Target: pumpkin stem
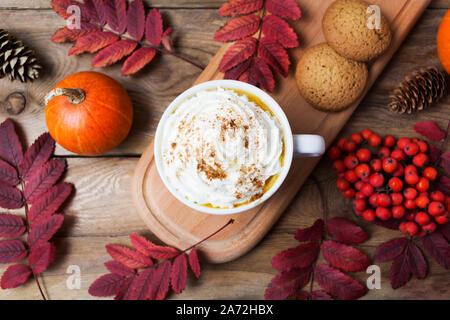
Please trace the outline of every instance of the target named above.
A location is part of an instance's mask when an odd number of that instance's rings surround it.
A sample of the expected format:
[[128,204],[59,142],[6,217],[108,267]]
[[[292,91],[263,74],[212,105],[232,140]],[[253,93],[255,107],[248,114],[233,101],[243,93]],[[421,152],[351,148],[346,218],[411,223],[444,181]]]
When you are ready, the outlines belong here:
[[45,101],[46,106],[53,98],[54,98],[58,96],[65,96],[67,97],[69,102],[73,104],[77,105],[85,101],[86,97],[86,94],[84,90],[76,88],[77,89],[71,88],[57,88],[53,90],[46,96]]

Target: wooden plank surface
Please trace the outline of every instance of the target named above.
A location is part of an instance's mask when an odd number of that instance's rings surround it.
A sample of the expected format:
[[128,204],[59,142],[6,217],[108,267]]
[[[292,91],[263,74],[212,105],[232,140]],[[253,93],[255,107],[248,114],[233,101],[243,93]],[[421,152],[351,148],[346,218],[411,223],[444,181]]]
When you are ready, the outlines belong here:
[[[151,102],[145,111],[137,111],[142,120],[135,124],[132,137],[108,158],[70,158],[67,180],[76,184],[77,192],[64,211],[67,217],[66,223],[57,236],[57,259],[41,280],[50,299],[90,299],[87,290],[91,282],[106,271],[103,265],[109,258],[104,248],[106,243],[129,244],[127,234],[136,233],[145,235],[156,241],[141,221],[132,203],[130,185],[137,158],[154,133],[156,123],[162,111],[173,98],[188,87],[201,71],[170,57],[163,57],[136,79],[144,85],[135,90],[135,80],[120,78],[118,66],[102,70],[118,79],[130,90],[134,100]],[[187,288],[182,295],[170,297],[177,299],[261,299],[267,285],[276,272],[270,265],[271,258],[279,251],[297,245],[292,234],[299,228],[311,225],[320,215],[320,201],[314,186],[308,181],[274,228],[254,250],[236,261],[220,265],[203,264],[202,277],[198,280],[189,279]],[[386,109],[387,95],[407,73],[420,67],[437,64],[435,41],[437,26],[450,4],[450,0],[437,0],[432,3],[397,54],[343,130],[342,136],[369,127],[381,133],[415,136],[412,127],[416,121],[431,119],[444,126],[450,114],[450,98],[422,113],[412,116],[394,116]],[[0,79],[0,99],[15,89],[28,90],[31,102],[25,113],[15,118],[29,142],[44,130],[42,105],[38,104],[45,92],[59,79],[77,70],[90,68],[91,56],[76,58],[67,57],[68,46],[51,44],[49,37],[63,22],[49,8],[48,1],[2,0],[0,8],[16,7],[20,10],[0,10],[0,27],[9,29],[37,49],[48,69],[45,78],[30,87]],[[219,17],[216,10],[221,1],[180,1],[182,9],[171,1],[147,1],[176,9],[163,10],[177,33],[176,50],[193,57],[205,66],[221,45],[212,40],[213,34],[225,20]],[[403,288],[393,291],[389,284],[389,264],[382,263],[382,290],[370,291],[365,299],[450,299],[450,278],[448,272],[427,255],[430,268],[429,276],[424,280],[413,279]],[[331,215],[354,219],[349,202],[340,196],[334,185],[335,179],[328,160],[324,158],[314,172],[326,190]],[[398,232],[388,230],[357,220],[369,232],[370,240],[359,248],[372,255],[375,247],[385,240],[399,236]],[[35,284],[31,282],[18,290],[0,291],[0,299],[39,299]],[[67,269],[70,265],[78,265],[81,269],[82,286],[80,290],[66,289]],[[24,19],[36,21],[31,28],[20,22]],[[366,279],[366,275],[362,273],[357,275],[362,282]],[[6,114],[0,114],[0,121],[4,120]],[[59,149],[58,154],[69,154]],[[0,274],[6,268],[0,265]],[[21,10],[32,8],[41,10]]]

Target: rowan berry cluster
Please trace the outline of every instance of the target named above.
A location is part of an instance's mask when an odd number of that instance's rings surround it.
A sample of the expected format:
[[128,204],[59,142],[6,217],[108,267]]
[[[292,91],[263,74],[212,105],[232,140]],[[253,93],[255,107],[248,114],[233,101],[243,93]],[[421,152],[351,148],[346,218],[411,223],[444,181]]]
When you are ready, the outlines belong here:
[[432,185],[438,176],[438,172],[430,163],[429,146],[426,142],[416,138],[401,138],[397,140],[393,136],[389,135],[382,138],[370,130],[366,129],[359,133],[354,133],[348,138],[339,139],[336,146],[331,147],[328,152],[328,156],[334,161],[333,165],[338,174],[336,185],[342,191],[344,198],[353,199],[353,208],[355,213],[368,221],[373,221],[377,219],[385,221],[393,218],[402,220],[399,229],[404,233],[413,236],[422,236],[435,231],[438,224],[444,224],[449,221],[450,197],[444,195],[440,190],[433,190]]

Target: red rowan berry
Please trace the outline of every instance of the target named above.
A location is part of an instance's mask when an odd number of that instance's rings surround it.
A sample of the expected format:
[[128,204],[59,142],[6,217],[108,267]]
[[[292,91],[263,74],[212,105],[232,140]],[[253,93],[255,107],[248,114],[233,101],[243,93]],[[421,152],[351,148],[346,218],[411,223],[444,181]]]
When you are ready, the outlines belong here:
[[340,149],[336,146],[334,146],[330,148],[328,152],[328,157],[332,160],[339,160],[342,154]]
[[373,133],[372,131],[368,129],[365,129],[361,131],[361,134],[364,139],[368,140],[369,138]]
[[419,229],[418,225],[414,222],[410,221],[406,223],[405,228],[405,233],[411,235],[409,236],[414,236],[418,234],[419,230]]
[[355,199],[364,199],[368,198],[360,191],[357,191],[355,194]]
[[392,203],[392,205],[397,206],[402,204],[404,199],[402,194],[398,192],[394,192],[396,193],[391,193],[390,195]]
[[432,181],[436,180],[437,175],[438,173],[436,169],[432,167],[428,167],[424,169],[423,175],[424,177]]
[[378,188],[382,186],[383,186],[384,182],[384,176],[380,173],[375,173],[370,176],[370,183],[373,187]]
[[431,219],[429,215],[425,212],[418,212],[415,217],[415,221],[420,225],[425,225],[429,223]]
[[354,185],[354,188],[359,191],[365,183],[362,181],[361,180],[357,181]]
[[416,189],[409,187],[410,188],[406,188],[403,192],[403,197],[404,195],[405,199],[409,199],[412,200],[416,198],[418,193]]
[[377,201],[378,206],[383,207],[389,207],[391,204],[391,197],[386,194],[380,194],[382,193],[378,194]]
[[432,192],[431,192],[430,196],[431,200],[440,202],[444,202],[445,200],[445,196],[442,191],[436,190]]
[[389,148],[385,147],[383,147],[379,149],[377,155],[380,159],[383,159],[389,157],[391,152]]
[[420,208],[425,209],[430,202],[428,196],[422,195],[418,195],[420,196],[415,199],[416,205],[416,206]]
[[391,174],[395,177],[399,177],[403,175],[404,173],[404,168],[399,162],[397,165],[397,169]]
[[378,172],[382,170],[382,161],[379,159],[374,159],[370,161],[370,165],[372,170],[376,172]]
[[374,192],[374,188],[371,184],[367,183],[365,184],[361,187],[361,191],[365,196],[370,197]]
[[342,193],[344,197],[345,198],[350,199],[354,197],[355,193],[356,193],[354,189],[350,188],[344,191],[342,191]]
[[378,207],[377,198],[378,198],[378,194],[375,193],[373,194],[369,197],[369,201],[370,205],[374,207]]
[[356,143],[354,141],[348,140],[347,140],[344,145],[344,150],[350,153],[351,152],[353,152],[356,148]]
[[345,157],[344,162],[345,166],[349,169],[354,169],[359,163],[358,158],[355,156],[353,155],[349,155]]
[[430,203],[428,207],[428,213],[433,216],[437,216],[445,212],[444,204],[441,202],[434,201]]
[[381,143],[381,139],[379,135],[372,133],[369,137],[368,141],[370,146],[374,147],[378,147]]
[[450,219],[449,213],[447,212],[446,212],[442,214],[434,217],[435,222],[438,224],[446,224]]
[[345,179],[350,182],[352,183],[356,183],[354,182],[358,181],[358,177],[355,171],[356,170],[347,170],[345,173]]
[[350,140],[351,140],[357,144],[358,144],[358,145],[362,143],[363,138],[360,133],[354,133],[350,136]]
[[343,161],[341,160],[337,160],[333,162],[333,166],[337,172],[337,173],[341,173],[345,172],[347,168],[346,167]]
[[429,224],[422,226],[422,229],[428,234],[433,233],[436,229],[437,226],[436,225],[434,222],[430,222]]
[[385,221],[390,219],[392,215],[390,209],[383,207],[378,207],[375,212],[377,217],[380,219]]
[[361,179],[363,179],[369,177],[370,173],[370,169],[369,165],[365,164],[361,164],[356,167],[355,170],[356,175]]
[[370,209],[364,211],[362,216],[364,220],[369,221],[374,221],[376,219],[376,215],[374,210]]
[[407,219],[405,220],[412,221],[415,219],[416,212],[414,211],[408,211],[406,214],[405,218]]
[[353,208],[356,210],[360,211],[364,211],[367,207],[367,202],[363,199],[357,199],[353,201]]
[[422,192],[426,192],[429,188],[429,180],[426,178],[425,177],[421,177],[415,187],[416,187],[417,191]]
[[391,135],[389,135],[383,138],[383,145],[389,148],[393,147],[395,145],[396,141],[396,139]]
[[343,178],[338,178],[336,182],[336,186],[342,191],[344,191],[350,188],[350,186],[351,186],[349,182]]
[[409,210],[412,210],[416,208],[416,204],[415,200],[410,199],[406,199],[403,203],[404,207]]
[[396,219],[399,219],[404,217],[406,213],[406,211],[405,207],[401,205],[396,205],[398,206],[393,206],[391,210],[392,212],[392,217]]
[[417,154],[419,152],[419,148],[418,144],[411,142],[407,144],[403,150],[404,150],[405,154],[409,156],[413,156]]
[[397,177],[394,177],[389,180],[388,184],[391,190],[396,191],[401,191],[403,188],[403,181]]
[[409,165],[405,167],[405,174],[413,173],[417,173],[417,168],[413,165]]
[[408,138],[402,137],[404,138],[400,138],[397,142],[397,147],[403,150],[406,146],[407,144],[411,142],[409,138]]
[[414,165],[418,167],[423,167],[427,165],[429,160],[429,157],[424,153],[420,153],[416,155],[415,155],[412,160]]
[[395,159],[391,158],[385,158],[383,161],[383,170],[388,173],[390,173],[394,172],[397,168],[397,162]]
[[405,173],[404,179],[406,183],[408,183],[410,185],[416,185],[419,181],[420,178],[419,177],[417,173],[413,172],[411,173]]
[[340,138],[337,143],[337,147],[342,150],[344,150],[344,146],[347,141],[347,138],[343,137],[344,138]]
[[419,141],[416,143],[420,146],[419,147],[421,153],[426,153],[428,150],[428,144],[424,141]]
[[398,161],[402,161],[406,159],[406,156],[404,152],[400,149],[396,149],[391,152],[390,157]]
[[370,161],[371,157],[371,152],[367,149],[363,148],[358,150],[357,149],[356,155],[360,162],[366,162]]

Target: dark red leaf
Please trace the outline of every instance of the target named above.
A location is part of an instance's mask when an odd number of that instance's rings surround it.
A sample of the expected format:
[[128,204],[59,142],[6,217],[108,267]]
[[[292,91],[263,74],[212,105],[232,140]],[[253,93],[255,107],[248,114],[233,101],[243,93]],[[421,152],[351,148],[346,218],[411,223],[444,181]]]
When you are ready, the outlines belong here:
[[0,237],[10,238],[17,237],[21,236],[26,230],[26,227],[24,221],[21,217],[11,214],[0,214]]
[[32,247],[46,242],[50,240],[56,233],[60,228],[64,220],[64,215],[54,215],[40,220],[33,224],[28,236],[27,240],[30,247]]
[[334,267],[338,268],[344,271],[350,272],[365,271],[371,263],[370,259],[363,253],[359,250],[350,246],[336,242],[332,241],[326,241],[321,245],[321,249],[322,254],[326,261]]
[[92,66],[96,68],[100,68],[108,66],[115,63],[125,57],[129,55],[134,51],[138,44],[134,41],[128,40],[121,40],[114,43],[103,49],[98,53],[97,53],[92,62]]
[[441,156],[442,160],[442,165],[446,172],[446,173],[450,175],[450,152],[446,152]]
[[282,19],[274,15],[269,15],[264,17],[262,27],[263,32],[266,37],[280,43],[283,47],[288,48],[293,48],[299,46],[297,35],[294,30],[290,27],[288,23]]
[[289,296],[288,300],[310,300],[310,294],[308,292],[301,290],[302,291],[298,291],[293,295]]
[[317,290],[312,292],[311,293],[311,299],[314,300],[334,300],[328,293],[322,290]]
[[67,19],[70,17],[69,13],[67,13],[67,8],[71,5],[81,5],[78,2],[70,0],[51,0],[51,4],[54,11],[62,17],[62,18]]
[[27,256],[28,252],[24,245],[21,241],[17,240],[7,240],[3,241],[0,241],[0,264],[13,263],[19,261],[23,259]]
[[450,178],[446,176],[440,176],[437,181],[436,180],[435,187],[436,189],[441,191],[448,196],[450,196]]
[[122,35],[126,30],[127,26],[127,14],[126,7],[127,5],[126,0],[108,0],[104,2],[103,9],[105,13],[107,23],[112,30],[117,32]]
[[155,269],[145,269],[145,270],[133,277],[127,291],[123,296],[123,300],[148,300],[151,295],[152,287],[159,280],[155,278]]
[[146,65],[152,61],[156,54],[156,50],[152,48],[142,47],[133,53],[124,63],[122,70],[122,75],[126,76],[127,75],[131,75],[136,73],[146,66]]
[[122,283],[127,279],[123,277],[116,274],[107,274],[100,277],[91,284],[88,291],[90,295],[98,297],[107,297],[112,296],[118,293]]
[[41,197],[35,201],[28,213],[28,218],[31,224],[33,224],[38,221],[46,218],[50,216],[56,212],[67,199],[71,193],[73,189],[72,185],[68,183],[61,183],[54,186],[46,193]]
[[141,269],[153,265],[153,263],[151,259],[143,254],[137,251],[124,247],[113,245],[106,245],[106,249],[113,259],[121,263],[130,268],[135,269]]
[[289,57],[285,49],[281,45],[274,41],[265,37],[261,39],[258,48],[258,54],[262,59],[285,77],[288,77],[290,62]]
[[429,145],[429,149],[428,154],[430,158],[430,162],[433,163],[438,161],[441,155],[441,150],[434,146],[430,144]]
[[197,278],[201,277],[200,276],[200,266],[197,252],[196,248],[193,248],[190,252],[188,258],[191,269],[196,277]]
[[101,31],[98,27],[89,23],[83,22],[81,22],[81,28],[70,29],[67,26],[60,29],[55,32],[51,39],[52,42],[59,43],[63,43],[69,41],[75,41],[81,37],[85,36],[91,33]]
[[130,36],[137,40],[141,40],[144,34],[145,28],[145,24],[146,22],[144,5],[142,0],[135,0],[129,4],[127,16],[127,29]]
[[9,267],[8,267],[6,271],[4,273],[1,279],[1,288],[5,290],[6,289],[12,289],[18,287],[27,281],[32,273],[32,272],[27,266],[21,265],[14,265]]
[[127,293],[129,289],[131,283],[134,278],[135,277],[127,277],[129,278],[125,278],[125,279],[122,283],[117,293],[114,298],[114,300],[124,300],[125,296]]
[[274,89],[275,83],[272,72],[267,64],[261,59],[256,57],[251,60],[253,60],[249,70],[248,79],[248,83],[255,85],[260,85],[265,91],[272,92]]
[[55,142],[49,133],[44,133],[38,138],[26,152],[24,156],[23,160],[19,168],[21,174],[24,180],[27,181],[38,172],[45,163],[49,160],[53,153],[55,148]]
[[365,231],[360,227],[354,223],[346,219],[337,217],[336,218],[332,218],[327,221],[326,225],[327,231],[330,237],[337,241],[342,242],[348,244],[358,244],[363,242],[367,240],[367,235]]
[[276,255],[272,260],[272,266],[276,269],[280,271],[288,271],[292,269],[299,268],[304,268],[311,265],[315,260],[317,256],[319,248],[319,244],[314,242],[312,243],[301,244],[300,246],[283,251]]
[[314,241],[318,241],[322,238],[323,228],[324,224],[322,219],[317,219],[312,226],[304,229],[300,229],[295,232],[295,239],[296,239],[300,242]]
[[66,164],[65,160],[56,159],[52,159],[45,164],[38,172],[37,174],[33,175],[25,187],[24,194],[25,200],[30,204],[34,203],[43,195],[60,179],[66,168]]
[[239,64],[235,67],[227,71],[224,76],[225,79],[238,80],[243,73],[249,70],[249,68],[252,62],[252,59],[249,59]]
[[317,282],[325,291],[338,298],[344,300],[351,300],[358,299],[366,293],[366,288],[359,283],[358,281],[336,269],[330,267],[326,265],[318,265],[315,269],[315,278]]
[[414,130],[421,135],[430,140],[435,141],[440,141],[446,138],[446,132],[439,128],[439,126],[433,121],[424,121],[419,123],[418,123],[414,126]]
[[154,276],[158,281],[152,284],[152,288],[149,300],[163,300],[167,295],[170,283],[171,265],[170,261],[165,261],[159,265],[156,270]]
[[309,281],[311,273],[311,267],[300,269],[294,269],[290,271],[283,272],[273,278],[271,282],[267,288],[265,292],[265,300],[283,300],[294,294],[298,290],[306,285]]
[[411,272],[419,279],[424,279],[426,275],[428,269],[426,261],[421,251],[414,243],[410,241],[407,248],[408,261]]
[[23,153],[22,146],[17,135],[15,131],[14,124],[11,119],[6,119],[0,126],[0,158],[6,161],[13,166],[18,167],[21,163],[23,159]]
[[19,190],[13,187],[0,183],[0,207],[7,209],[18,209],[22,207],[24,203],[23,199],[22,194]]
[[106,22],[106,18],[104,15],[103,4],[104,0],[84,0],[84,10],[86,15],[88,19],[95,23],[97,23],[103,26]]
[[229,48],[221,60],[219,68],[221,72],[225,72],[248,59],[255,53],[257,44],[257,40],[253,37],[249,37],[238,41]]
[[448,241],[450,241],[450,223],[446,223],[446,224],[440,226],[440,227],[437,232],[443,233],[442,234]]
[[409,241],[405,238],[396,238],[389,241],[385,242],[378,246],[375,252],[374,256],[374,260],[378,262],[384,262],[389,261],[394,259],[401,254],[402,254],[405,248]]
[[20,181],[18,175],[17,170],[8,163],[7,162],[0,159],[0,183],[2,183],[11,186],[16,186]]
[[234,16],[252,13],[261,9],[263,5],[263,0],[232,0],[225,2],[220,8],[218,13],[222,16]]
[[48,243],[43,243],[35,246],[31,248],[30,254],[28,258],[28,262],[33,271],[34,274],[39,274],[45,271],[49,266],[53,262],[55,254],[55,245],[52,243],[46,242]]
[[135,234],[131,234],[130,237],[132,244],[138,251],[147,256],[149,256],[158,260],[162,260],[174,258],[176,256],[180,253],[179,250],[169,247],[158,246],[149,241],[143,237]]
[[424,249],[432,256],[433,256],[436,261],[445,268],[448,269],[450,268],[450,244],[446,239],[440,231],[436,231],[432,233],[421,238],[421,242]]
[[405,251],[394,259],[390,271],[390,280],[392,288],[396,289],[406,284],[410,279],[412,274],[408,260],[408,255]]
[[187,277],[187,264],[186,257],[184,254],[180,254],[173,262],[170,275],[172,288],[175,293],[180,294],[184,289],[186,285]]
[[266,9],[273,14],[274,14],[283,18],[291,19],[293,20],[297,20],[301,18],[301,12],[296,1],[294,0],[266,0]]
[[377,219],[373,221],[375,224],[388,229],[395,230],[399,231],[399,226],[401,223],[402,222],[401,219],[395,219],[393,218],[385,221]]
[[224,42],[233,41],[245,38],[252,35],[257,32],[260,24],[260,17],[254,14],[252,14],[247,16],[243,16],[229,20],[214,36],[214,40]]
[[155,46],[159,46],[160,45],[163,33],[163,24],[162,17],[160,13],[157,9],[151,9],[147,15],[145,31],[146,40],[151,44]]
[[135,270],[126,266],[123,264],[119,262],[115,261],[109,261],[104,264],[105,266],[111,273],[119,275],[124,277],[129,276],[135,274]]
[[93,53],[98,51],[118,41],[119,37],[111,32],[107,32],[97,31],[98,32],[93,32],[79,38],[73,47],[69,50],[69,56],[74,55],[78,55],[86,52]]

